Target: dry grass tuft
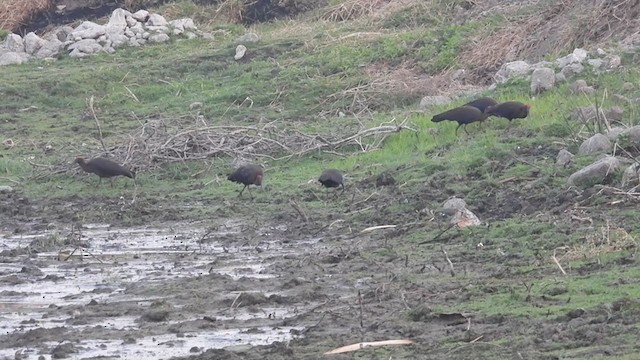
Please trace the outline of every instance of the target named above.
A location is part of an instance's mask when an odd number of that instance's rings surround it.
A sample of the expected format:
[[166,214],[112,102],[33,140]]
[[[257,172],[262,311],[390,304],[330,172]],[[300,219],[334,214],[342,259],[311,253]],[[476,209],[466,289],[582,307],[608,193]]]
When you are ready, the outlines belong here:
[[28,0],[12,1],[6,0],[1,2],[0,3],[0,28],[12,32],[17,30],[21,26],[25,25],[35,15],[40,12],[48,9],[53,6],[53,0]]
[[380,7],[387,4],[389,0],[349,0],[330,7],[321,15],[319,19],[339,22],[357,19],[364,16],[371,14]]
[[634,238],[623,228],[613,227],[607,222],[606,226],[602,226],[598,230],[586,236],[584,243],[568,248],[566,252],[560,259],[562,261],[568,261],[584,259],[595,258],[605,254],[634,249],[637,251],[638,245]]

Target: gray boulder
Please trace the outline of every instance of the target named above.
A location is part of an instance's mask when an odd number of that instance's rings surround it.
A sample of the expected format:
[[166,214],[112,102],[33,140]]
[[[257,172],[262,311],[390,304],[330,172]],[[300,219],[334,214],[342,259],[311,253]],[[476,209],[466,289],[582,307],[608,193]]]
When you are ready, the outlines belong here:
[[161,15],[157,14],[151,14],[145,24],[148,28],[149,26],[162,27],[167,27],[169,24],[167,20]]
[[5,185],[0,185],[0,193],[8,193],[13,192],[13,188],[11,186]]
[[6,39],[5,42],[5,48],[10,52],[25,52],[25,45],[23,40],[21,36],[16,34],[9,34]]
[[170,38],[167,34],[163,33],[157,33],[159,34],[154,34],[149,36],[149,41],[153,43],[162,43],[170,40]]
[[446,214],[452,215],[456,213],[457,211],[465,209],[467,204],[464,200],[456,197],[454,197],[445,201],[442,207],[443,212]]
[[120,29],[122,32],[128,26],[127,22],[126,17],[131,15],[131,13],[121,8],[118,8],[113,11],[109,20],[105,27],[113,29]]
[[588,155],[608,152],[612,150],[612,145],[609,139],[603,134],[598,133],[587,139],[580,145],[578,153],[580,155]]
[[46,41],[39,37],[39,36],[32,32],[31,32],[24,36],[24,38],[25,50],[27,54],[32,55],[34,55]]
[[594,104],[589,106],[581,107],[576,108],[572,114],[570,115],[570,119],[581,123],[587,123],[597,121],[598,118],[603,119],[605,115],[603,110],[601,108],[597,108]]
[[599,70],[603,67],[604,61],[601,59],[590,59],[586,61],[594,70]]
[[584,62],[587,58],[588,54],[586,50],[580,48],[576,48],[572,53],[566,56],[559,58],[555,61],[556,65],[560,68],[563,68],[570,64],[576,64],[576,63],[580,64]]
[[627,187],[636,186],[640,184],[640,176],[639,172],[640,168],[640,164],[636,163],[635,162],[624,170],[622,178],[622,186]]
[[421,111],[427,111],[432,107],[438,105],[442,105],[447,104],[452,101],[449,97],[440,95],[435,95],[437,96],[426,96],[422,98],[419,105],[418,106],[418,110]]
[[582,64],[578,63],[572,63],[562,68],[561,72],[567,79],[572,77],[583,72],[584,71],[584,67]]
[[576,186],[589,186],[601,183],[615,173],[620,166],[620,162],[617,158],[610,156],[606,156],[602,158],[584,168],[572,174],[568,179],[568,184]]
[[612,55],[608,57],[607,58],[607,68],[612,69],[613,69],[617,68],[621,66],[621,60],[620,56],[616,55]]
[[584,87],[588,86],[587,82],[585,80],[581,79],[576,79],[570,86],[570,90],[572,94],[577,94],[579,93],[579,89]]
[[85,39],[96,39],[101,36],[105,34],[107,30],[106,26],[97,24],[90,21],[85,21],[77,27],[69,36],[71,40],[78,41]]
[[504,63],[501,67],[496,73],[493,78],[496,83],[505,83],[510,79],[517,76],[523,76],[528,75],[531,70],[532,66],[525,61],[513,61],[515,62]]
[[626,129],[619,134],[617,141],[623,143],[623,146],[640,146],[640,125],[637,125]]
[[612,142],[613,142],[617,141],[618,137],[626,130],[622,127],[621,127],[617,126],[619,127],[613,127],[604,135]]
[[66,50],[71,50],[70,56],[78,58],[85,57],[97,53],[102,50],[102,46],[98,42],[97,40],[93,39],[83,39],[68,46]]
[[545,91],[552,89],[555,83],[555,74],[553,70],[545,67],[541,67],[534,70],[531,76],[530,90],[532,94],[539,94]]
[[57,57],[62,49],[64,48],[64,43],[56,38],[52,40],[45,42],[38,50],[35,54],[35,57],[39,59]]
[[147,22],[150,16],[149,12],[145,10],[138,10],[138,11],[132,14],[131,16],[136,20],[140,22]]
[[0,66],[10,65],[17,64],[21,64],[27,62],[30,58],[30,57],[27,53],[23,52],[6,52],[8,53],[1,54],[0,57]]

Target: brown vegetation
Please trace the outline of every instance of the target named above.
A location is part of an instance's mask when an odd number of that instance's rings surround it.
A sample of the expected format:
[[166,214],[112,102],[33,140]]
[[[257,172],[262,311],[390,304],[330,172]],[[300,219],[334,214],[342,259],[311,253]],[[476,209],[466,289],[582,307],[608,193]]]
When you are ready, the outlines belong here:
[[27,0],[15,1],[5,0],[0,3],[0,29],[10,31],[14,31],[19,27],[26,24],[33,17],[40,12],[48,9],[53,6],[53,0]]

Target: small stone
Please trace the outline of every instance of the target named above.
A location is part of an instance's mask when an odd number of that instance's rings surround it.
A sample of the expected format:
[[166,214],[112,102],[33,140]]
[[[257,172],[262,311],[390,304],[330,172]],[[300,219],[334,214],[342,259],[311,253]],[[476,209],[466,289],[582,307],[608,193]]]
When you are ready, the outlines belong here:
[[1,54],[0,57],[0,66],[10,65],[17,64],[21,64],[27,62],[30,58],[30,57],[27,53],[21,52],[20,53],[14,52],[6,52],[8,53]]
[[578,93],[584,95],[593,95],[597,92],[596,91],[592,86],[583,86],[585,87],[581,87],[578,89]]
[[443,211],[445,214],[452,215],[456,213],[457,211],[465,209],[467,205],[465,201],[462,199],[455,197],[454,197],[445,201],[443,205],[442,206]]
[[609,57],[607,63],[607,68],[612,69],[613,69],[617,68],[621,66],[621,60],[620,56],[617,55],[613,55]]
[[193,111],[194,110],[201,109],[203,107],[203,103],[201,102],[194,102],[190,104],[189,109]]
[[11,186],[5,185],[0,185],[0,193],[9,193],[13,192],[13,188]]
[[605,110],[604,113],[606,118],[611,122],[616,122],[614,121],[621,122],[623,119],[624,113],[624,109],[618,106],[613,107]]
[[587,62],[593,69],[598,70],[602,68],[604,62],[600,59],[591,59],[587,60]]
[[600,48],[597,48],[596,52],[598,56],[605,56],[607,55],[606,51]]
[[570,89],[572,94],[577,94],[579,93],[579,89],[584,87],[588,86],[587,82],[585,80],[581,79],[577,79],[570,85]]
[[236,61],[242,59],[244,56],[247,50],[246,46],[239,44],[236,48],[236,52],[234,56],[234,58]]
[[561,72],[565,77],[566,78],[570,78],[574,76],[583,72],[584,68],[583,64],[577,63],[572,63],[562,68]]
[[612,142],[613,142],[617,141],[618,137],[626,130],[622,127],[616,126],[617,127],[612,127],[610,130],[605,133],[605,136]]
[[634,84],[630,82],[625,82],[622,87],[622,91],[625,92],[633,91],[635,88]]
[[162,43],[170,40],[170,38],[167,34],[161,33],[157,34],[156,34],[149,36],[149,41],[155,43]]
[[555,75],[556,83],[560,83],[563,82],[567,80],[565,76],[561,73],[556,73]]
[[619,94],[614,94],[612,97],[613,100],[618,103],[629,103],[630,101],[630,99],[629,99],[623,95]]
[[567,167],[571,165],[573,162],[575,156],[572,153],[565,149],[561,149],[558,154],[556,160],[556,165],[563,167]]
[[628,187],[635,186],[640,184],[640,176],[639,172],[640,166],[638,163],[634,163],[625,169],[622,178],[622,187]]

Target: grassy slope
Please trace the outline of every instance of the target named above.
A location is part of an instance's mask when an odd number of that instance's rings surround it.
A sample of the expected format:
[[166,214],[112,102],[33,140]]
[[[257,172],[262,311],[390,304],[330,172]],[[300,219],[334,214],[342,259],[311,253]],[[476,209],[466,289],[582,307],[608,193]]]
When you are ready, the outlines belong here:
[[[362,254],[380,262],[392,254],[412,254],[413,259],[439,259],[438,246],[416,244],[439,233],[438,223],[430,220],[422,209],[435,209],[451,195],[461,196],[488,226],[465,230],[449,239],[450,257],[475,263],[479,271],[459,283],[477,287],[477,293],[461,305],[450,306],[444,301],[434,304],[436,311],[469,311],[482,318],[498,314],[535,322],[579,308],[593,311],[618,300],[639,298],[638,267],[613,266],[629,254],[625,251],[601,254],[599,271],[579,270],[594,265],[594,258],[564,262],[577,275],[557,279],[558,271],[548,259],[557,246],[581,247],[608,224],[636,238],[639,229],[628,225],[638,221],[640,215],[631,201],[610,205],[624,196],[589,197],[566,190],[565,182],[572,169],[554,168],[556,151],[564,146],[575,153],[577,146],[575,129],[564,119],[574,107],[589,103],[591,99],[570,95],[566,84],[530,100],[527,83],[515,81],[489,94],[497,99],[531,101],[534,110],[528,119],[508,125],[505,120],[491,119],[483,127],[469,126],[470,135],[454,136],[455,123],[431,124],[429,114],[408,114],[420,98],[414,94],[375,94],[368,103],[377,113],[370,117],[336,117],[338,110],[348,112],[353,98],[330,95],[372,81],[364,71],[367,65],[383,63],[391,69],[410,62],[424,72],[436,72],[451,63],[469,31],[492,24],[493,19],[462,25],[444,25],[446,19],[415,19],[416,13],[403,11],[380,22],[281,22],[254,27],[264,39],[250,48],[251,62],[233,62],[234,38],[245,30],[236,26],[219,24],[215,41],[193,40],[126,50],[82,60],[65,58],[53,63],[37,62],[3,68],[0,74],[0,135],[17,143],[13,149],[0,149],[0,185],[10,179],[18,182],[17,191],[33,201],[74,202],[74,195],[97,202],[117,203],[119,196],[130,197],[134,190],[122,180],[116,189],[94,187],[95,179],[65,174],[31,177],[43,173],[27,163],[26,159],[42,164],[59,164],[78,155],[99,152],[93,119],[87,115],[86,98],[94,95],[107,144],[118,144],[122,136],[139,125],[138,119],[189,116],[189,105],[196,100],[205,103],[202,112],[210,123],[252,124],[262,119],[307,131],[334,135],[337,129],[357,129],[359,121],[370,127],[397,117],[409,116],[418,133],[402,132],[389,137],[381,150],[367,153],[345,150],[345,158],[317,153],[301,159],[268,162],[267,191],[255,191],[258,206],[234,200],[236,186],[223,180],[230,167],[228,159],[168,165],[156,171],[140,173],[140,207],[176,210],[183,205],[192,206],[182,217],[199,219],[256,212],[263,219],[294,219],[295,213],[285,205],[288,198],[296,198],[318,224],[342,217],[356,229],[372,225],[408,223],[417,220],[420,224],[392,237],[393,248],[368,249]],[[353,201],[345,198],[332,202],[314,200],[319,191],[307,183],[329,166],[346,170],[356,202],[375,192],[370,177],[387,170],[398,180],[398,188],[378,190],[369,202],[376,207],[359,213],[343,214]],[[587,80],[610,92],[619,92],[624,81],[640,82],[639,68],[632,64],[623,70]],[[78,208],[75,218],[86,221],[114,219],[111,210],[97,206]],[[581,216],[593,219],[593,225],[571,219],[569,214],[553,209],[568,202],[580,202]],[[500,278],[483,277],[481,269],[497,261],[506,275]],[[418,286],[425,281],[422,275],[409,272],[401,275],[407,284]],[[637,353],[632,340],[620,335],[622,353]],[[383,34],[370,38],[342,37],[355,32],[375,31]],[[546,296],[549,286],[564,287],[567,291],[549,300]],[[560,348],[546,350],[556,356],[571,356],[571,351]],[[136,223],[138,207],[123,215],[132,223]],[[446,272],[431,278],[435,283],[451,281]],[[393,357],[410,356],[411,349],[401,349]],[[253,101],[253,107],[238,106],[247,96]],[[635,123],[631,109],[627,108],[626,123]],[[478,253],[474,246],[481,241],[486,249]],[[190,4],[181,4],[177,10],[193,9]],[[518,345],[521,334],[508,339]],[[624,94],[631,98],[639,96],[637,91]],[[529,292],[521,283],[534,283]],[[434,137],[430,128],[443,129]],[[433,112],[446,109],[449,105],[434,108]],[[590,159],[578,159],[578,164],[586,164]],[[220,180],[204,185],[217,176]]]

